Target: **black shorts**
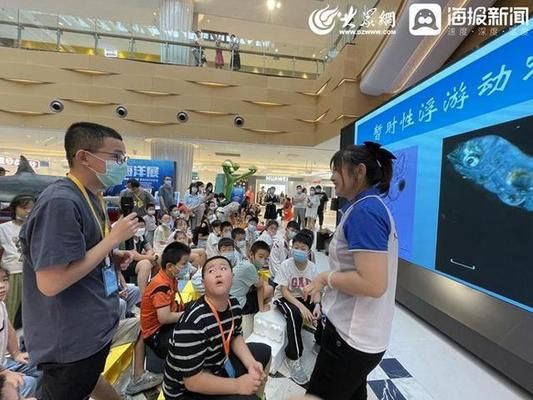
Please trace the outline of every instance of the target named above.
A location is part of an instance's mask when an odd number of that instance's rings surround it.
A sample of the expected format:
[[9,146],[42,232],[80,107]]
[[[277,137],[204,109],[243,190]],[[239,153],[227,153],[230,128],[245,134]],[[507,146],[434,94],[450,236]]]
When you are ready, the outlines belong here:
[[246,296],[246,301],[245,306],[244,306],[242,311],[242,315],[256,314],[259,310],[259,306],[257,296],[257,288],[253,287],[249,291]]
[[[260,400],[256,395],[209,395],[187,392],[183,396],[183,400],[209,400],[213,399],[222,400]],[[268,345],[260,343],[248,343],[248,346],[255,360],[259,362],[266,368],[270,361],[271,357],[271,349]],[[247,373],[247,370],[239,359],[232,353],[230,353],[230,358],[232,365],[235,369],[236,377],[239,377]],[[264,372],[268,374],[268,370]]]
[[43,371],[41,386],[41,400],[87,400],[95,387],[100,376],[104,369],[107,356],[109,352],[111,343],[110,343],[101,350],[92,356],[82,360],[70,363],[44,363],[39,365],[38,368]]
[[160,330],[148,338],[144,339],[144,343],[150,347],[159,358],[165,359],[168,353],[169,347],[169,342],[172,337],[175,325],[176,324],[166,324],[161,326]]

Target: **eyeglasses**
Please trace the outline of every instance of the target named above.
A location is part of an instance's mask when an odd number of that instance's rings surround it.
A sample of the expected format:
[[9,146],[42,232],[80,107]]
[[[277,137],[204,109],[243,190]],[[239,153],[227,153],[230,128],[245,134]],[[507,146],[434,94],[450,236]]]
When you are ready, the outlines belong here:
[[127,163],[130,157],[124,154],[120,153],[109,152],[99,151],[92,151],[87,149],[85,150],[94,153],[105,154],[113,156],[113,159],[119,164]]

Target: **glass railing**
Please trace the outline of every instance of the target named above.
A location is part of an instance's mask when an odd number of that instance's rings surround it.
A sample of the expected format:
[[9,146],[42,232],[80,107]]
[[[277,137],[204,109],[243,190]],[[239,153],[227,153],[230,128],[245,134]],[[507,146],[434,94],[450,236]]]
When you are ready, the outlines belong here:
[[[239,51],[231,49],[229,37],[207,32],[197,41],[194,33],[179,31],[162,31],[158,27],[92,18],[49,14],[40,12],[21,10],[12,10],[0,8],[0,46],[29,49],[95,55],[107,57],[168,64],[192,65],[268,75],[283,76],[310,79],[316,78],[324,71],[326,63],[332,59],[323,56],[329,51],[314,47],[239,38]],[[216,46],[216,38],[221,40],[220,47]]]

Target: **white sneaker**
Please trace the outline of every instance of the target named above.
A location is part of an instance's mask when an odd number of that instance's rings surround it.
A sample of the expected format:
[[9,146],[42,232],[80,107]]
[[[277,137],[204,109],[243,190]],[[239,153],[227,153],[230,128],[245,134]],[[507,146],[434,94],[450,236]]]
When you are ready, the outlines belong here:
[[286,359],[289,371],[290,377],[294,382],[301,386],[305,385],[309,382],[309,378],[306,373],[301,363],[301,359],[293,360]]
[[131,381],[126,388],[125,393],[128,395],[134,395],[155,387],[159,385],[163,382],[163,375],[159,375],[153,374],[147,371],[139,378],[135,381]]

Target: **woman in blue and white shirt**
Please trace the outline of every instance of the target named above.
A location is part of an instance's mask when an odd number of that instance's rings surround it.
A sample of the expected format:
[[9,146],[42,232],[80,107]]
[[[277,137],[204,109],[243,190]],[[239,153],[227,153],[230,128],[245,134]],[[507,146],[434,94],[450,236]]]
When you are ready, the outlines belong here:
[[398,258],[398,243],[394,220],[382,198],[388,191],[392,174],[392,161],[395,157],[391,153],[371,141],[362,145],[349,147],[336,153],[331,160],[332,178],[338,196],[351,200],[341,211],[342,217],[329,247],[330,271],[322,272],[306,289],[306,293],[312,296],[326,287],[323,303],[323,312],[327,318],[320,350],[307,392],[326,400],[362,400],[367,398],[366,387],[368,374],[378,365],[384,354],[389,342],[394,309]]

